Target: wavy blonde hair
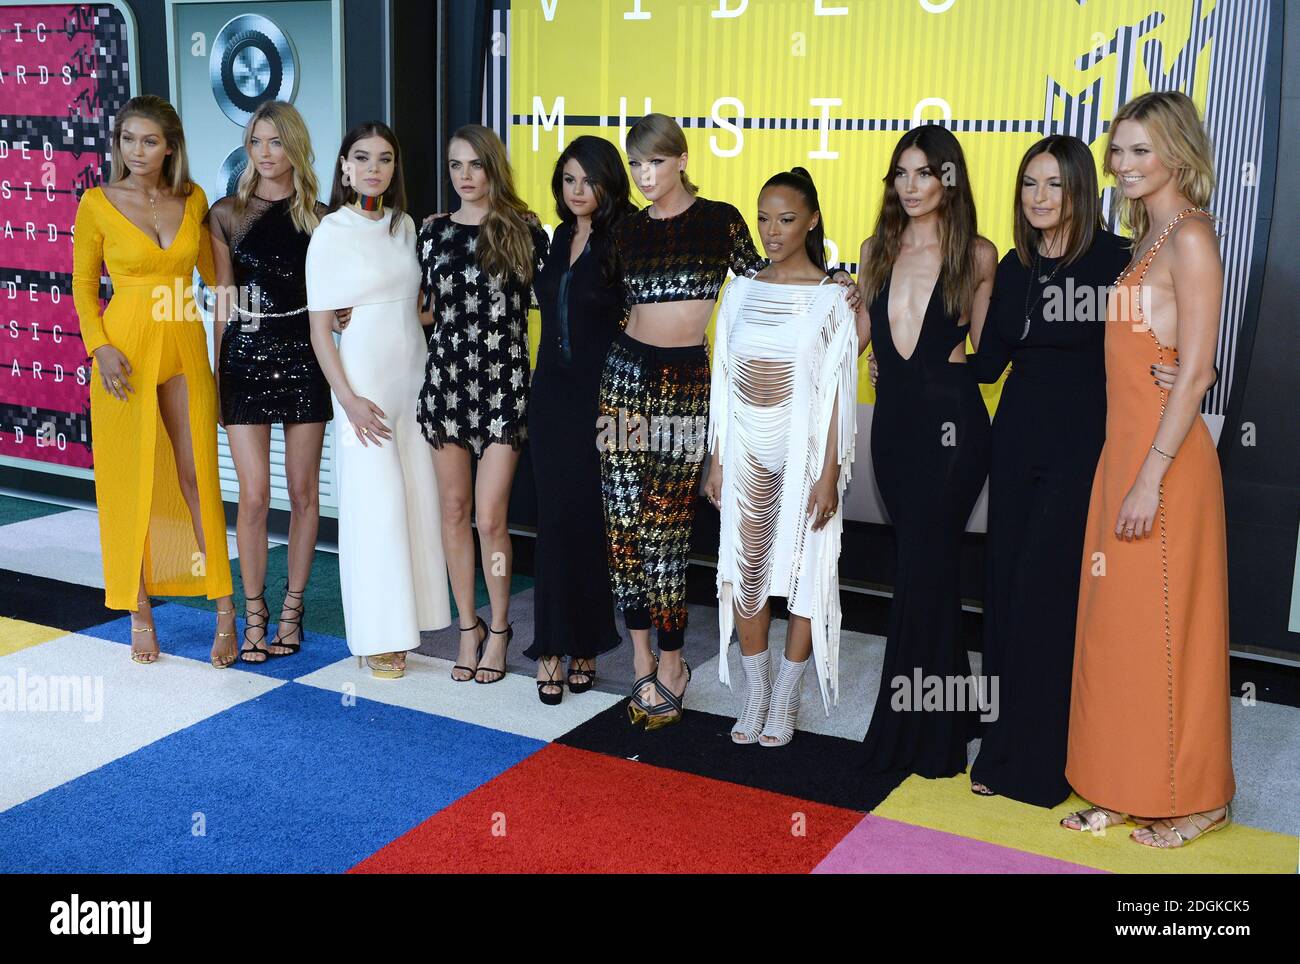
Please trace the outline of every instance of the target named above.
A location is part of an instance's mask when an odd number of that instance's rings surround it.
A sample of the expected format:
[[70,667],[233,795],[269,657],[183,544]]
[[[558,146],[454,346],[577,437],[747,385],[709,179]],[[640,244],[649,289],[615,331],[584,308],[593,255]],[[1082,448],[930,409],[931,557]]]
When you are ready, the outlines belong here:
[[235,201],[235,217],[241,218],[262,177],[252,162],[251,142],[256,124],[264,119],[273,126],[292,167],[294,191],[289,205],[290,215],[296,228],[304,234],[310,234],[320,221],[315,210],[318,197],[319,184],[313,168],[314,155],[307,126],[296,108],[284,101],[270,100],[261,104],[254,112],[245,127],[243,140],[244,150],[249,159],[238,180]]
[[110,184],[126,179],[129,172],[121,151],[120,142],[125,122],[133,117],[142,117],[158,125],[161,129],[168,147],[172,148],[172,153],[164,158],[159,182],[166,186],[171,193],[189,196],[191,183],[183,127],[175,108],[166,99],[153,95],[141,95],[132,98],[125,103],[114,120],[111,141],[111,169]]
[[478,158],[487,177],[489,210],[480,227],[476,250],[476,262],[490,274],[499,277],[512,275],[525,285],[532,283],[534,267],[534,246],[529,224],[539,220],[517,193],[505,145],[494,131],[482,125],[468,124],[455,131],[449,141],[462,140],[470,146]]
[[[1124,104],[1116,114],[1110,125],[1103,171],[1114,178],[1116,173],[1111,166],[1111,148],[1115,133],[1122,121],[1129,120],[1142,124],[1161,163],[1172,172],[1180,194],[1197,207],[1204,208],[1209,204],[1215,184],[1212,145],[1193,100],[1178,90],[1146,93]],[[1121,193],[1119,197],[1119,209],[1122,223],[1132,232],[1135,239],[1141,239],[1150,229],[1149,216],[1143,201],[1124,198]]]

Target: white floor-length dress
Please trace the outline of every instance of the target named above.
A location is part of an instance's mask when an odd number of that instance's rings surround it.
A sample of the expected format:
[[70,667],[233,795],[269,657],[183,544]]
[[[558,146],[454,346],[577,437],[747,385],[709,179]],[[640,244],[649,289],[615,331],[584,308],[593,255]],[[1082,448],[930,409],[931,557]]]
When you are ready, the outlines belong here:
[[[744,616],[756,615],[770,595],[786,597],[789,612],[811,619],[814,662],[827,714],[838,696],[838,657],[841,616],[838,580],[843,494],[851,473],[855,442],[858,344],[855,319],[838,284],[790,285],[737,277],[731,281],[722,301],[715,330],[710,403],[710,451],[720,452],[722,469],[721,526],[717,573],[720,639],[719,677],[729,684],[727,652],[734,623],[733,601]],[[817,532],[805,510],[813,486],[822,473],[827,437],[839,400],[837,449],[839,505],[833,517]]]
[[334,400],[339,503],[339,560],[346,635],[350,652],[359,656],[415,649],[420,644],[419,631],[445,628],[451,621],[447,571],[441,538],[438,493],[431,452],[416,420],[417,399],[423,382],[426,343],[416,307],[421,275],[416,257],[414,224],[408,214],[396,232],[390,234],[391,211],[375,222],[348,206],[327,215],[313,233],[306,260],[308,307],[312,310],[353,309],[338,348],[351,389],[381,407],[394,437],[379,444],[362,445],[336,396]]

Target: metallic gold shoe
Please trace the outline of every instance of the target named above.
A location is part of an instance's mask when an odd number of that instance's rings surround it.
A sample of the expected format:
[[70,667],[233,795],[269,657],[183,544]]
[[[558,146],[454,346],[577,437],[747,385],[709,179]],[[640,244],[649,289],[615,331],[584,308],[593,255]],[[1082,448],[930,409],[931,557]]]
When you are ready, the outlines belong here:
[[686,672],[686,682],[680,695],[671,692],[655,677],[654,684],[656,691],[664,698],[663,702],[648,708],[648,716],[645,723],[646,732],[650,732],[680,722],[684,714],[684,697],[691,678],[691,668],[683,657],[682,662]]
[[[230,668],[239,658],[238,648],[235,652],[226,657],[210,656],[210,662],[213,667],[219,669]],[[215,634],[217,639],[234,637],[238,634],[231,632],[221,632],[219,631]],[[219,616],[235,614],[235,610],[233,609],[223,611],[218,609],[216,614]]]
[[366,662],[375,678],[394,679],[401,678],[405,671],[404,661],[399,662],[397,653],[385,653],[372,656],[366,656]]
[[[153,651],[138,651],[133,648],[131,651],[131,659],[135,662],[141,665],[150,665],[156,662],[160,654],[160,650],[156,649]],[[156,630],[152,627],[132,627],[132,634],[149,632],[155,634],[156,641]]]

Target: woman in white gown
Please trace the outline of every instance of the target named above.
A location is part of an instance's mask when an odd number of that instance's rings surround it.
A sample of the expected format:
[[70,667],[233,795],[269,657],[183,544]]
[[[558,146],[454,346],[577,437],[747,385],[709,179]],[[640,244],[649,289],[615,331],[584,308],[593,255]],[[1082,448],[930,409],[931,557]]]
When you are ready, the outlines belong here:
[[[345,411],[348,421],[337,425],[340,575],[347,642],[352,653],[366,658],[374,676],[393,679],[404,675],[406,652],[419,646],[421,630],[443,629],[451,623],[446,565],[441,542],[437,485],[429,452],[416,419],[417,398],[422,384],[426,347],[416,305],[420,281],[413,220],[406,213],[399,144],[389,127],[379,122],[366,122],[347,133],[339,153],[329,211],[313,234],[306,259],[306,280],[314,349],[333,392],[335,412]],[[352,316],[336,348],[332,333],[335,309],[352,306]]]
[[[736,277],[725,292],[716,326],[710,402],[710,464],[705,493],[722,513],[717,573],[720,632],[719,678],[729,684],[728,649],[734,619],[739,634],[747,692],[744,708],[731,734],[734,742],[781,746],[792,740],[804,671],[812,655],[827,713],[837,695],[840,616],[838,578],[841,526],[840,501],[851,471],[854,450],[858,346],[856,319],[843,291],[825,276],[824,233],[815,186],[803,168],[772,176],[758,197],[758,232],[771,265],[751,279]],[[769,679],[768,631],[771,595],[786,597],[790,616],[785,650],[774,686]]]

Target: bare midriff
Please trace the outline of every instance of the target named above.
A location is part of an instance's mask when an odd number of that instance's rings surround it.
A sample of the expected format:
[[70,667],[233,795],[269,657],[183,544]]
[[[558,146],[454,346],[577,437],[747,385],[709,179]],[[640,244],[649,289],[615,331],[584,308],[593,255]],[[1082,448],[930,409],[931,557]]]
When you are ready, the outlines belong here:
[[703,342],[708,323],[717,301],[709,299],[638,304],[633,306],[625,330],[628,336],[644,343],[660,347],[678,347],[699,345]]

